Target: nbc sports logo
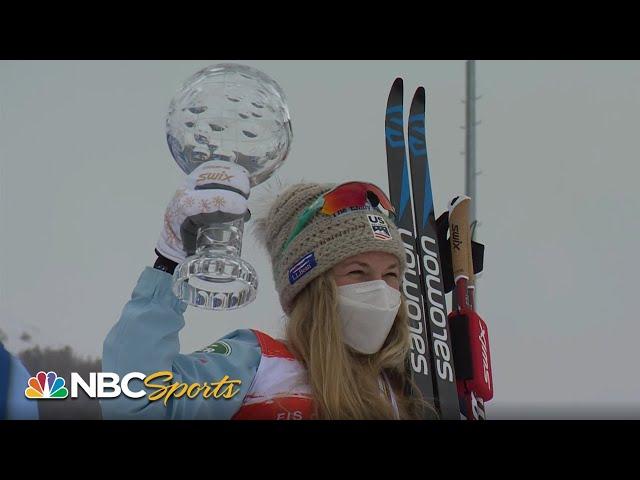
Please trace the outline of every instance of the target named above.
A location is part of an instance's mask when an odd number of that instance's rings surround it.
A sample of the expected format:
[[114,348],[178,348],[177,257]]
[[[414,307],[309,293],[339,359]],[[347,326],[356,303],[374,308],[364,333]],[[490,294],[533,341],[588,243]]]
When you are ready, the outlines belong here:
[[[171,371],[160,371],[149,375],[139,372],[129,372],[121,378],[118,374],[111,372],[90,372],[88,384],[77,372],[70,372],[70,388],[65,387],[65,380],[52,371],[47,373],[40,371],[37,375],[29,379],[28,386],[24,391],[27,398],[39,400],[44,399],[64,399],[69,398],[78,399],[80,389],[90,398],[116,398],[122,394],[131,399],[139,399],[149,394],[149,401],[162,400],[166,407],[169,397],[182,398],[193,398],[201,394],[203,398],[231,398],[240,391],[234,387],[241,384],[241,380],[231,380],[227,374],[219,381],[189,384],[177,381],[172,383],[174,375]],[[141,381],[151,392],[142,388],[135,390],[130,389],[131,380]],[[159,383],[151,383],[158,379]]]
[[64,399],[68,397],[68,391],[65,386],[65,381],[62,377],[58,377],[56,373],[52,371],[47,373],[40,371],[35,377],[31,377],[28,382],[28,388],[25,389],[25,397],[32,399]]

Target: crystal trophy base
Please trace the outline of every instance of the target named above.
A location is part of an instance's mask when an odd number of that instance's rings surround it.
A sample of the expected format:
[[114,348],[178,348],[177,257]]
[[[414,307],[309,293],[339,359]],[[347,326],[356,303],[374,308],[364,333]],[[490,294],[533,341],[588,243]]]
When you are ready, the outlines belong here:
[[221,255],[213,255],[209,257],[190,257],[175,269],[174,275],[173,290],[175,295],[184,302],[199,307],[212,310],[228,310],[242,307],[252,302],[256,297],[258,284],[256,271],[250,264],[239,257],[232,257]]
[[250,303],[257,297],[258,277],[254,267],[239,256],[241,247],[243,219],[201,228],[198,234],[196,254],[187,258],[184,262],[177,266],[174,272],[172,289],[177,298],[190,305],[210,310],[230,310],[240,308]]

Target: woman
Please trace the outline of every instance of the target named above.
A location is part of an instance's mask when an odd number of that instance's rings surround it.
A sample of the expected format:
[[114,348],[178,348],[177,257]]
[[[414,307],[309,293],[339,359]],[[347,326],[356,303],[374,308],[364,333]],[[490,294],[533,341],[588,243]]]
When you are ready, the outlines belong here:
[[[237,330],[190,356],[179,353],[178,333],[184,325],[185,304],[177,299],[171,291],[171,274],[177,263],[184,259],[186,241],[179,232],[184,220],[212,212],[212,188],[180,189],[167,209],[165,225],[156,250],[158,257],[155,268],[145,268],[117,323],[104,342],[103,369],[123,375],[135,371],[148,375],[164,370],[163,384],[181,384],[173,391],[184,394],[152,400],[154,389],[158,393],[160,377],[143,387],[149,395],[136,399],[124,397],[102,401],[103,418],[240,419],[407,419],[431,417],[433,411],[412,384],[407,367],[410,345],[406,312],[399,288],[405,265],[405,254],[398,230],[380,209],[393,210],[385,194],[371,183],[351,182],[342,185],[296,184],[280,193],[257,223],[257,231],[270,256],[279,301],[288,318],[283,341],[254,330]],[[206,382],[212,389],[222,379],[228,382],[216,391],[218,398],[202,394]],[[187,385],[199,383],[186,393]]]

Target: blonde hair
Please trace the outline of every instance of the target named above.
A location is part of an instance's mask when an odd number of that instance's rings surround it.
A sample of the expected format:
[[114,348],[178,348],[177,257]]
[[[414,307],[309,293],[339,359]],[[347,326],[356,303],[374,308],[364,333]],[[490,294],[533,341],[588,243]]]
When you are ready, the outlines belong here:
[[436,418],[435,409],[423,399],[407,372],[407,361],[410,351],[410,336],[404,299],[390,332],[382,348],[377,353],[370,355],[359,354],[343,343],[341,325],[337,310],[337,286],[330,272],[326,272],[315,279],[298,294],[286,327],[286,340],[291,351],[306,367],[315,407],[315,417],[319,419],[397,419],[388,392],[384,395],[380,389],[379,380],[382,373],[388,378],[394,393],[401,419],[413,419]]

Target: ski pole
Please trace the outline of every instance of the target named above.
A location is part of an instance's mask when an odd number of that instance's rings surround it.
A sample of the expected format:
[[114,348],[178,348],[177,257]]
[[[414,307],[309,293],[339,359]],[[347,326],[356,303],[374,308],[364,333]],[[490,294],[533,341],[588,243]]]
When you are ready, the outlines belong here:
[[457,309],[451,312],[449,319],[452,335],[458,394],[463,404],[463,413],[468,420],[486,419],[484,403],[493,397],[493,385],[491,371],[489,344],[486,324],[475,310],[474,294],[475,290],[475,280],[471,249],[471,238],[469,216],[471,198],[465,196],[457,196],[449,203],[449,218],[452,261],[454,281],[454,293],[458,304]]

